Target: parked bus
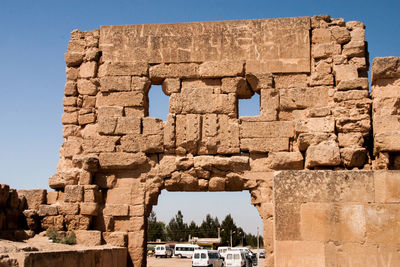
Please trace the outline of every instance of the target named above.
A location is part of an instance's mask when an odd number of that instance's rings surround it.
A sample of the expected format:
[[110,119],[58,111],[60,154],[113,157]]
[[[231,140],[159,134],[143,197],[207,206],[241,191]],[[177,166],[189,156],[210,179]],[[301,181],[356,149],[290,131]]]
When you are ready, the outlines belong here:
[[200,249],[200,246],[196,245],[188,244],[176,244],[175,247],[174,252],[174,256],[177,257],[182,258],[180,257],[192,258],[194,253],[195,248],[196,249]]

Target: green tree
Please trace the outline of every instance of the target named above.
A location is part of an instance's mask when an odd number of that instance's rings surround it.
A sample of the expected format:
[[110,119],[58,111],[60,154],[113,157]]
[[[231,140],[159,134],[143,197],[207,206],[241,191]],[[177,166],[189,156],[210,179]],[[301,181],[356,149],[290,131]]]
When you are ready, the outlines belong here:
[[152,211],[148,219],[148,230],[147,237],[148,241],[156,241],[157,239],[166,240],[165,223],[163,222],[158,222],[154,211]]
[[232,232],[232,245],[235,246],[239,244],[240,242],[240,238],[238,234],[238,230],[236,225],[231,215],[229,213],[222,222],[221,225],[221,238],[222,244],[226,246],[230,246],[230,237]]
[[190,238],[197,237],[198,237],[199,233],[199,228],[195,222],[193,221],[192,220],[188,227],[188,234],[192,237]]
[[183,241],[187,241],[188,237],[188,228],[187,224],[183,222],[183,216],[181,211],[179,210],[178,212],[173,219],[172,218],[166,228],[167,235],[167,239],[171,241],[177,241],[181,242]]
[[210,214],[207,214],[206,218],[203,221],[199,228],[199,237],[208,238],[217,238],[218,236],[218,229],[220,226],[220,224],[217,217],[216,217],[213,219]]

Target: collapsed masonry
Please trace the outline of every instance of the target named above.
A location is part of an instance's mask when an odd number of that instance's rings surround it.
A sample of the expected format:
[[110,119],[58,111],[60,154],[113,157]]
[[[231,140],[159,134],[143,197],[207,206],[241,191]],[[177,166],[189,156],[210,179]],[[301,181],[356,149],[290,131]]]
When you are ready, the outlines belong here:
[[[103,26],[92,32],[73,31],[65,58],[67,66],[67,82],[65,88],[63,124],[64,141],[56,174],[49,179],[49,185],[57,191],[47,193],[47,200],[40,203],[38,212],[43,230],[52,227],[61,230],[84,230],[99,242],[127,247],[134,266],[146,266],[145,254],[147,218],[163,189],[171,191],[249,191],[263,221],[263,231],[267,266],[344,266],[348,264],[380,266],[380,261],[390,258],[392,266],[400,264],[399,246],[400,190],[400,140],[399,136],[400,58],[377,58],[372,67],[372,92],[370,96],[368,77],[369,62],[364,24],[357,22],[347,22],[327,16],[297,18],[151,25]],[[163,92],[169,96],[169,114],[166,122],[148,115],[150,85],[162,85]],[[260,116],[238,118],[238,100],[252,97],[256,93],[260,95]]]

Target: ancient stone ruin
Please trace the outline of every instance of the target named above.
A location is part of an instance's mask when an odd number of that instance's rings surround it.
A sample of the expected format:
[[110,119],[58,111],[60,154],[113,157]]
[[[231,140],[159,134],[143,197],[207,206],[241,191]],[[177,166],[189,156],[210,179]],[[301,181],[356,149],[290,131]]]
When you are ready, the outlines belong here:
[[[263,234],[266,251],[266,266],[398,266],[400,262],[400,125],[400,58],[376,58],[372,65],[372,87],[370,93],[368,77],[369,62],[364,23],[332,18],[326,16],[293,18],[147,25],[105,26],[91,32],[73,31],[65,56],[67,77],[62,118],[64,142],[61,149],[57,173],[49,179],[49,184],[55,191],[27,198],[30,213],[37,212],[41,229],[78,230],[96,244],[105,243],[128,248],[129,259],[135,267],[146,266],[146,240],[147,218],[162,191],[248,191],[263,221]],[[149,102],[148,93],[152,85],[162,85],[163,92],[169,96],[169,115],[166,121],[148,116]],[[260,116],[238,117],[238,100],[251,98],[255,93],[260,95]]]

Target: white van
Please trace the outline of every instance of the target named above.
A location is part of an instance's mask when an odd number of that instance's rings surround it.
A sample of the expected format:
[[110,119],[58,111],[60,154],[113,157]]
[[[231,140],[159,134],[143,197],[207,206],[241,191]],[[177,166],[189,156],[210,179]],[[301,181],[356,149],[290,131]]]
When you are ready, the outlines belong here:
[[202,249],[204,250],[195,250],[193,255],[192,262],[192,267],[204,267],[202,266],[209,267],[223,267],[224,263],[223,259],[218,252],[219,251],[213,250],[208,250]]
[[188,258],[192,258],[195,250],[201,249],[199,248],[201,247],[197,245],[187,244],[176,244],[174,250],[174,256],[177,257],[181,258],[183,257]]
[[155,250],[155,257],[172,257],[173,253],[173,249],[168,245],[156,245]]
[[228,267],[250,267],[252,266],[251,261],[247,256],[246,258],[246,253],[243,252],[239,250],[229,250],[226,255],[225,261],[225,265]]
[[248,258],[251,262],[252,266],[256,266],[258,265],[258,261],[257,254],[252,251],[249,249],[245,247],[237,247],[233,248],[229,248],[229,250],[236,251],[240,251],[244,253],[245,253],[247,259]]
[[218,246],[218,251],[221,256],[225,259],[226,255],[226,254],[230,248],[231,247],[224,246],[220,246],[219,248]]

